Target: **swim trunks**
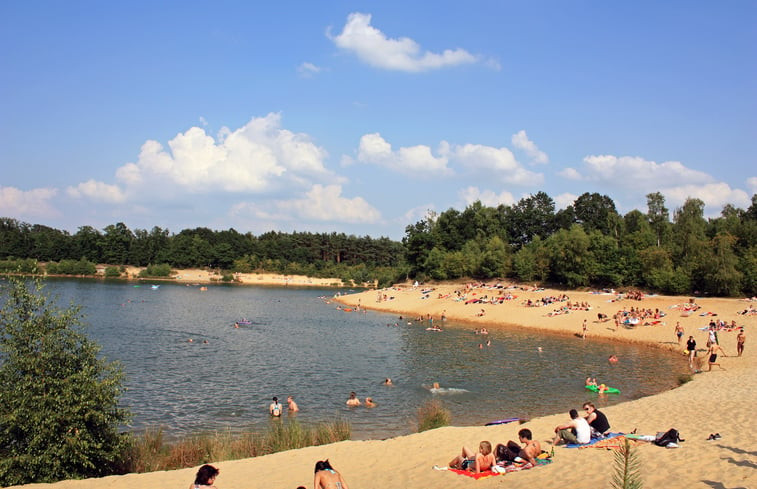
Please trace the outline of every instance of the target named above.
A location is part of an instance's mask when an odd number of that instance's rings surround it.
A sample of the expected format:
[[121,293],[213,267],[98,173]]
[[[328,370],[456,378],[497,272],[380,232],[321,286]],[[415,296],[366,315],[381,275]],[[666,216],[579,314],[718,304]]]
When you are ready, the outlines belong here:
[[711,354],[709,358],[709,362],[712,363],[714,363],[717,359],[717,354]]

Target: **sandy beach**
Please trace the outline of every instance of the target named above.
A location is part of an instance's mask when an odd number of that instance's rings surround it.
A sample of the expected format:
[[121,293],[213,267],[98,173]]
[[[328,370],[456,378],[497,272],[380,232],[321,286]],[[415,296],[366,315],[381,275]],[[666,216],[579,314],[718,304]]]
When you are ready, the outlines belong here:
[[[317,278],[300,275],[295,275],[268,273],[234,273],[234,283],[245,285],[288,286],[306,287],[310,286],[321,287],[342,286],[341,280],[336,278]],[[128,266],[126,270],[126,276],[130,279],[137,279],[147,282],[168,281],[186,284],[196,284],[209,285],[222,283],[220,274],[216,271],[211,271],[203,269],[178,269],[172,277],[163,279],[149,278],[139,279],[139,273],[144,268]],[[105,269],[101,264],[100,268]]]
[[[533,335],[564,334],[572,341],[592,342],[598,339],[631,342],[678,351],[684,364],[685,339],[693,334],[703,359],[707,332],[700,330],[713,319],[744,326],[747,338],[744,356],[736,357],[736,331],[718,331],[720,344],[727,355],[718,357],[724,370],[716,369],[695,374],[692,381],[672,390],[603,409],[615,431],[652,435],[675,427],[686,441],[672,450],[645,443],[638,446],[646,488],[757,488],[757,441],[753,424],[757,385],[754,338],[757,315],[738,315],[757,302],[738,299],[698,298],[699,311],[685,312],[686,297],[651,296],[640,300],[616,299],[616,294],[495,287],[445,284],[425,287],[404,286],[340,296],[339,301],[347,305],[415,317],[430,314],[438,321],[442,314],[471,328],[518,328],[533,331]],[[432,470],[433,464],[444,465],[465,445],[475,450],[480,440],[488,440],[494,444],[516,439],[519,428],[529,428],[548,451],[554,427],[567,421],[567,413],[557,413],[520,424],[510,424],[488,427],[448,427],[386,440],[352,441],[279,453],[263,457],[216,463],[221,472],[215,484],[218,489],[313,487],[313,464],[327,457],[353,488],[500,487],[501,483],[511,487],[574,488],[609,487],[613,469],[613,451],[600,448],[569,449],[557,446],[552,464],[523,471],[476,480],[447,471]],[[83,489],[188,488],[197,468],[26,486]],[[637,325],[615,327],[614,321],[598,322],[598,312],[611,317],[620,310],[640,307],[665,312],[665,317],[642,319]],[[571,303],[589,304],[590,310],[571,310],[566,314],[548,315],[566,306],[566,301],[529,308],[523,302],[569,294]],[[465,303],[476,298],[507,297],[517,296],[497,304]],[[674,331],[677,320],[685,328],[684,342],[679,346]],[[580,338],[584,319],[588,328],[585,339]],[[576,386],[582,386],[582,372],[576,372]],[[720,433],[720,440],[708,440],[710,433]],[[507,406],[502,406],[502,417],[507,417]],[[187,282],[202,281],[193,275]],[[616,367],[623,369],[622,357]]]

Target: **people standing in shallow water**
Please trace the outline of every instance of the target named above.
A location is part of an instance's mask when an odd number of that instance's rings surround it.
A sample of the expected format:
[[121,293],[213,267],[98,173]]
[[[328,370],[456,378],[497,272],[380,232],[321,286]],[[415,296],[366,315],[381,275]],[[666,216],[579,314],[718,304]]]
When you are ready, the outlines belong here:
[[316,462],[314,472],[314,489],[350,489],[342,477],[340,473],[334,470],[327,458],[327,460]]
[[196,475],[194,483],[189,485],[189,489],[215,489],[214,482],[219,473],[218,469],[211,465],[206,464],[199,469]]

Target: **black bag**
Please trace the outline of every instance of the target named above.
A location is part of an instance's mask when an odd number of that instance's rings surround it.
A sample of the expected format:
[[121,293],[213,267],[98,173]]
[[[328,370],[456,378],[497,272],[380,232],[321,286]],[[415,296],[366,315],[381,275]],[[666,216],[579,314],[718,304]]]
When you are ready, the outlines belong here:
[[671,443],[676,443],[686,441],[682,439],[681,440],[679,432],[675,429],[671,428],[670,430],[657,436],[653,443],[658,446],[665,447]]

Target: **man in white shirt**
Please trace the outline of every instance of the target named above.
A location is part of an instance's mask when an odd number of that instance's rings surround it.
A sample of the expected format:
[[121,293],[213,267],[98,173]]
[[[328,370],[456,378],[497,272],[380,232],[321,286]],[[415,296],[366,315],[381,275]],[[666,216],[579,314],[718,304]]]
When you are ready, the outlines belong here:
[[556,435],[553,444],[558,444],[561,440],[572,444],[586,444],[590,442],[591,436],[591,432],[589,424],[584,418],[580,417],[575,409],[571,409],[569,413],[572,420],[566,424],[557,426],[554,431]]

